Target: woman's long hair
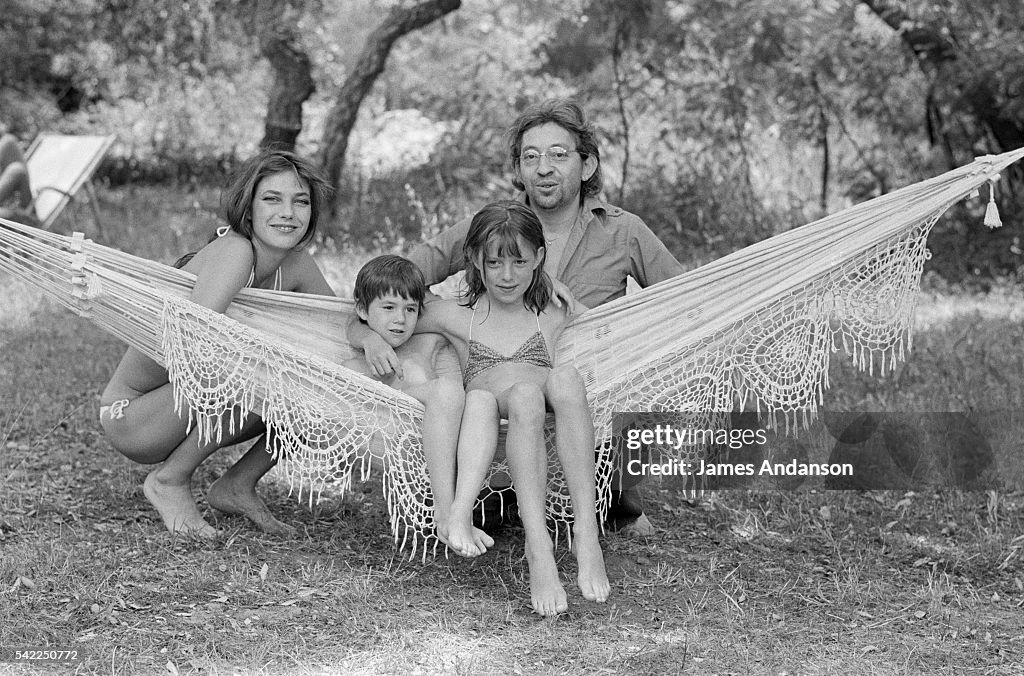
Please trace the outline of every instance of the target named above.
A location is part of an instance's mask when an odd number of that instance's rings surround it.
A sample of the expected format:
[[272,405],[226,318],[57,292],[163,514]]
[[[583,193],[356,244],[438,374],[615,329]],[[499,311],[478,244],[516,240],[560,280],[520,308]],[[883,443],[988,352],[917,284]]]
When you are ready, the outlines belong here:
[[[482,208],[473,218],[464,245],[464,253],[467,291],[462,304],[472,307],[486,291],[483,272],[479,267],[489,251],[500,256],[523,257],[520,247],[520,239],[533,249],[535,255],[545,246],[543,228],[536,214],[528,207],[520,202],[507,200],[491,203]],[[533,278],[523,297],[524,306],[536,313],[544,311],[552,295],[551,280],[544,270],[545,252],[533,272]]]

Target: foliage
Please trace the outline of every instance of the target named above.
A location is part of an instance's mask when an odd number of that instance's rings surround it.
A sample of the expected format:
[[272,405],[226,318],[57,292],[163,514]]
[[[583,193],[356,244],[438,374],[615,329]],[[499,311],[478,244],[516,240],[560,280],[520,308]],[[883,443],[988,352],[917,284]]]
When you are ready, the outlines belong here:
[[[681,258],[700,261],[922,178],[1000,147],[991,122],[1023,128],[1024,6],[1015,0],[993,0],[982,9],[968,0],[575,0],[567,2],[477,0],[396,42],[383,73],[362,104],[350,144],[333,238],[397,249],[511,191],[502,133],[528,102],[557,95],[581,98],[600,132],[607,198],[643,215]],[[0,115],[26,140],[41,129],[116,131],[120,140],[106,173],[113,181],[197,178],[210,182],[236,158],[252,152],[261,137],[272,73],[259,52],[253,0],[119,1],[14,0],[0,33]],[[299,46],[312,58],[316,92],[306,103],[298,150],[317,155],[328,111],[343,81],[354,69],[364,41],[394,7],[412,6],[413,0],[307,0],[293,2]],[[1011,237],[985,235],[974,228],[975,213],[939,226],[970,261],[938,260],[950,275],[1016,274],[1022,263]],[[1017,223],[1019,180],[999,195],[1008,226]],[[942,59],[931,65],[910,47],[926,37],[943,48]],[[382,172],[381,153],[396,159],[415,146],[415,161],[394,161]],[[898,9],[901,29],[887,23],[878,8]],[[998,115],[979,114],[979,100]],[[389,125],[395,117],[419,122]]]

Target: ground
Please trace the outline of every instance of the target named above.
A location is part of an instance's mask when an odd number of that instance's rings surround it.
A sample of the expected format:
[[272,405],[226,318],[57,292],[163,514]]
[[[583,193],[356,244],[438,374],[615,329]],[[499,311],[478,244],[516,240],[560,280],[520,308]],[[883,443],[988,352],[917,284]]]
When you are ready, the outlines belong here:
[[[7,276],[0,287],[0,649],[54,647],[80,650],[79,662],[56,664],[0,661],[0,673],[209,674],[449,673],[594,674],[1018,674],[1024,659],[1024,496],[1018,483],[971,492],[929,487],[912,491],[722,491],[692,500],[669,484],[648,483],[644,489],[655,534],[638,540],[610,532],[603,540],[614,594],[606,605],[585,602],[573,585],[575,564],[563,545],[558,558],[570,596],[570,613],[548,621],[530,614],[522,531],[511,527],[498,533],[496,549],[475,561],[439,556],[409,560],[393,543],[378,478],[357,486],[346,498],[328,494],[312,509],[272,476],[261,489],[274,514],[300,528],[297,538],[265,537],[240,519],[205,513],[226,535],[212,544],[168,535],[141,493],[146,469],[122,458],[106,443],[96,420],[98,394],[123,349],[119,342]],[[926,304],[910,361],[889,377],[861,375],[836,357],[830,401],[850,407],[949,410],[958,397],[970,408],[1022,409],[1024,330],[1013,312],[975,307],[963,299]],[[199,497],[242,449],[218,454],[198,471],[193,488]],[[1021,470],[1011,457],[1003,467],[1008,476]],[[1022,307],[1013,295],[1007,307]]]

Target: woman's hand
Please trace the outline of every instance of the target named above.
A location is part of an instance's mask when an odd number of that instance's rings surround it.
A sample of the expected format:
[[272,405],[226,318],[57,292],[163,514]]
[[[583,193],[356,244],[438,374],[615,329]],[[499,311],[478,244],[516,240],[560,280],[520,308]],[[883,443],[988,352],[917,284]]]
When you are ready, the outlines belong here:
[[572,315],[578,312],[580,308],[574,296],[566,284],[552,277],[552,300],[557,307],[562,307],[564,302],[567,314]]

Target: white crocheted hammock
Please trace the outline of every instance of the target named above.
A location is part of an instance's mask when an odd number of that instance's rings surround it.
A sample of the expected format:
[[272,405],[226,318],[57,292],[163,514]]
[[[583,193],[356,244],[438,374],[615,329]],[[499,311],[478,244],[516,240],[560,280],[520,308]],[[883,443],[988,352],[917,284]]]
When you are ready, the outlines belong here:
[[[558,361],[572,361],[585,378],[598,441],[597,483],[602,505],[606,504],[616,452],[611,420],[617,412],[722,412],[745,406],[792,423],[814,415],[826,386],[829,357],[841,344],[862,369],[891,369],[911,345],[911,321],[927,251],[924,241],[941,213],[1024,156],[1023,150],[976,159],[972,164],[880,197],[771,238],[680,276],[587,312],[570,324],[556,345]],[[338,365],[354,355],[343,337],[353,306],[348,300],[261,290],[242,290],[224,316],[187,301],[194,275],[87,241],[79,234],[63,236],[0,220],[0,267],[38,285],[74,312],[89,319],[167,367],[179,404],[209,437],[221,434],[216,422],[225,410],[259,412],[271,432],[271,446],[293,486],[313,497],[329,484],[346,491],[358,466],[365,480],[372,459],[379,458],[395,542],[436,548],[429,486],[419,435],[423,408],[415,400]],[[553,461],[547,509],[558,530],[572,520],[568,493]]]

